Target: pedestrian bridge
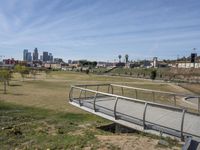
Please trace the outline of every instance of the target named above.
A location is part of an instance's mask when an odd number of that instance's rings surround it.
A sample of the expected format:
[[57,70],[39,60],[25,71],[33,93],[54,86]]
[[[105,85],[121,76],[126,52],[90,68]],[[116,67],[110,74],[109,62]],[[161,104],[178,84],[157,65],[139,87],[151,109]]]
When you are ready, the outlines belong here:
[[184,103],[183,97],[188,97],[192,95],[179,94],[168,92],[164,92],[132,87],[113,84],[97,84],[95,85],[78,85],[72,86],[69,95],[69,103],[73,105],[91,113],[102,117],[127,127],[141,131],[149,133],[157,134],[168,135],[180,138],[182,140],[186,139],[186,137],[191,137],[196,140],[200,142],[200,117],[199,113],[200,105],[200,100],[199,96],[194,95],[191,97],[196,97],[198,100],[198,105],[190,107],[188,103]]

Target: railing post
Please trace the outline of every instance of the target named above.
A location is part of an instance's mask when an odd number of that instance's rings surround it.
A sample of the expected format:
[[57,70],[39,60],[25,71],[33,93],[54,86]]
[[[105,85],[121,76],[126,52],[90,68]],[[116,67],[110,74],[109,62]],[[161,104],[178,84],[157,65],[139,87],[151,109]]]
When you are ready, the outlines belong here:
[[155,92],[152,92],[152,97],[154,103],[155,101]]
[[[86,89],[85,92],[85,101],[87,96],[86,95]],[[85,86],[85,90],[87,87],[88,86]]]
[[148,104],[149,103],[145,103],[145,105],[143,115],[143,129],[146,129],[146,123],[145,125],[146,116],[146,112]]
[[200,113],[200,97],[198,97],[198,113]]
[[94,97],[93,108],[95,112],[97,111],[96,108],[96,102],[97,94],[99,93],[96,93]]
[[117,119],[116,108],[117,110],[118,97],[116,97],[116,101],[114,107],[114,113],[115,121]]
[[135,90],[135,96],[136,94],[135,98],[137,99],[138,97],[138,93],[136,88]]
[[71,87],[69,94],[69,101],[72,102],[72,97],[71,99],[73,92],[73,87]]
[[123,96],[124,96],[124,92],[123,87],[121,87],[122,95]]
[[106,92],[110,93],[110,84],[108,87],[108,91]]
[[184,127],[184,121],[186,110],[184,108],[182,114],[181,128],[181,140],[184,141],[183,129]]
[[79,100],[79,104],[81,107],[82,103],[81,105],[81,100],[82,90],[80,90]]
[[114,92],[113,86],[111,85],[110,84],[111,90],[111,94],[115,93]]
[[174,106],[176,106],[176,95],[175,94],[173,95],[174,99]]

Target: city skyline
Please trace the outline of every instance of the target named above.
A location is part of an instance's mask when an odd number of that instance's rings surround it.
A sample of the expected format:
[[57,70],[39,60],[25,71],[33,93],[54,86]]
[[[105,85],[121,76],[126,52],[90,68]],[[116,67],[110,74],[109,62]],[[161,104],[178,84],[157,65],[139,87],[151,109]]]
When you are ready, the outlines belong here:
[[54,58],[51,52],[45,51],[39,51],[38,48],[34,48],[34,49],[33,51],[26,49],[23,50],[23,61],[31,62],[34,61],[41,61],[45,62],[50,61],[48,62],[53,62],[53,58]]
[[196,52],[199,53],[200,45],[199,41],[200,37],[200,9],[199,11],[200,1],[196,0],[179,0],[175,1],[163,0],[164,1],[156,0],[152,2],[146,0],[142,1],[130,0],[123,1],[117,0],[108,1],[104,0],[79,0],[75,1],[63,0],[52,1],[42,0],[18,1],[20,0],[10,1],[0,0],[1,4],[0,9],[0,54],[9,58],[13,57],[17,59],[22,59],[22,54],[24,49],[32,49],[37,46],[41,51],[50,50],[57,57],[62,58],[66,60],[70,59],[74,60],[81,59],[111,61],[118,58],[119,53],[123,56],[127,53],[131,59],[149,59],[155,56],[162,59],[167,58],[174,58],[183,56],[187,56],[191,53],[193,48],[197,48]]

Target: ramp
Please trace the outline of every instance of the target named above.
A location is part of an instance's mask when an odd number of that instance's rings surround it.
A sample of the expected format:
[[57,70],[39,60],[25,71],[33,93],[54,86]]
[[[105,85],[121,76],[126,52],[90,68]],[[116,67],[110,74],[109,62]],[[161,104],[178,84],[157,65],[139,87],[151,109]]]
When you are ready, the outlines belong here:
[[[172,136],[177,137],[183,140],[189,137],[198,141],[200,141],[200,116],[198,112],[199,105],[197,103],[197,109],[193,112],[189,112],[186,107],[182,108],[177,105],[173,106],[154,102],[155,100],[155,95],[158,98],[157,94],[162,95],[171,95],[174,102],[174,97],[187,96],[189,95],[183,95],[172,93],[157,91],[136,88],[111,84],[100,84],[96,85],[81,85],[71,86],[71,89],[69,95],[70,102],[69,103],[73,105],[89,112],[130,128],[145,132],[156,134],[160,134]],[[152,101],[148,101],[139,99],[137,95],[140,91],[144,90],[142,91],[153,93]],[[134,96],[138,98],[132,98],[123,96],[126,88],[132,89],[138,93]],[[121,91],[121,94],[114,94],[114,87],[119,87]],[[198,98],[200,96],[195,96]]]

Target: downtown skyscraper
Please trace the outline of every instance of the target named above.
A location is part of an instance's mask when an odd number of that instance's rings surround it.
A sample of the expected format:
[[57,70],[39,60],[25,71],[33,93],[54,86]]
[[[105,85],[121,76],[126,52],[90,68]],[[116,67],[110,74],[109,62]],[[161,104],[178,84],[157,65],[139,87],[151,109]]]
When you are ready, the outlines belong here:
[[33,54],[33,61],[38,61],[39,53],[38,54],[38,50],[39,49],[35,48]]
[[24,49],[23,54],[23,61],[27,61],[28,59],[28,49]]

